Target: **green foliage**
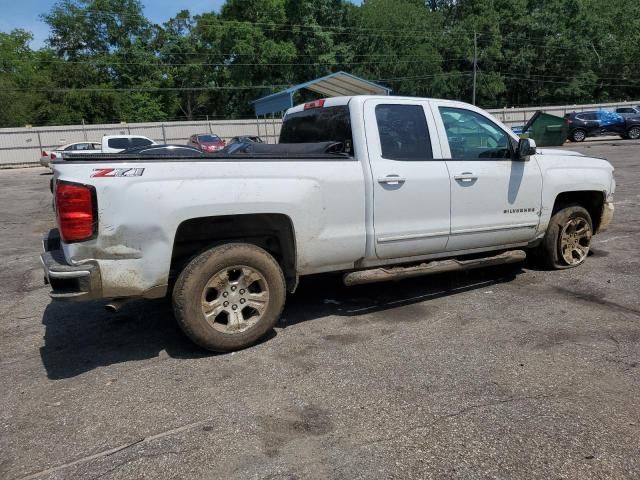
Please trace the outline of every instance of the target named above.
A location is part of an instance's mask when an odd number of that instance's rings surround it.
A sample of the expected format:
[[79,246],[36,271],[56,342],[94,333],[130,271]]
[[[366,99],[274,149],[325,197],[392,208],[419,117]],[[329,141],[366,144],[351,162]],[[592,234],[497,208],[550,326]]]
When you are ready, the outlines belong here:
[[144,16],[140,0],[61,0],[42,16],[52,31],[47,47],[36,50],[30,48],[31,34],[22,29],[0,34],[0,126],[105,122],[244,117],[253,115],[249,101],[289,85],[341,70],[389,85],[395,94],[426,96],[471,100],[475,36],[478,56],[477,104],[488,107],[638,99],[640,87],[640,3],[591,0],[365,0],[358,6],[346,0],[227,0],[219,13],[213,12],[195,16],[184,10],[162,25],[154,25]]

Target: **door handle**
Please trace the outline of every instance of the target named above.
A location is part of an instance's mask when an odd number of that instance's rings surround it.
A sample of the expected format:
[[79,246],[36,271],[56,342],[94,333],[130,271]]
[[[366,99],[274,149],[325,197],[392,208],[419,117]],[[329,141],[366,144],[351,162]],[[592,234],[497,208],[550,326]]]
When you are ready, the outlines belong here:
[[464,172],[461,174],[453,176],[455,180],[465,182],[470,182],[478,179],[478,176],[474,174],[471,172]]
[[378,183],[385,184],[397,185],[406,182],[406,178],[402,177],[398,175],[387,175],[389,176],[377,178]]

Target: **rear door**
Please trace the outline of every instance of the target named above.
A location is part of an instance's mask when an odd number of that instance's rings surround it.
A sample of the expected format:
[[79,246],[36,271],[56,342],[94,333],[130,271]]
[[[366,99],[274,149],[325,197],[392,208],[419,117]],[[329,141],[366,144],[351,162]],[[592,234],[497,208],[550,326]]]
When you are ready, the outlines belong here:
[[533,240],[538,226],[541,203],[542,175],[534,155],[526,161],[514,160],[516,141],[487,114],[479,110],[468,109],[456,104],[441,102],[432,102],[432,108],[441,135],[444,154],[450,175],[451,201],[451,232],[447,248],[448,252],[521,243]]
[[576,118],[584,122],[584,126],[586,127],[588,134],[595,134],[599,133],[601,126],[597,116],[595,112],[591,112],[589,113],[583,113],[575,116]]
[[435,123],[427,102],[395,100],[389,99],[368,99],[364,104],[365,125],[373,187],[375,249],[377,257],[383,259],[415,256],[445,251],[450,229],[450,182],[446,163],[442,158],[440,147],[437,137]]
[[625,129],[625,120],[623,116],[618,113],[606,111],[598,111],[595,115],[597,116],[601,131],[602,134],[610,133],[619,134],[624,133]]

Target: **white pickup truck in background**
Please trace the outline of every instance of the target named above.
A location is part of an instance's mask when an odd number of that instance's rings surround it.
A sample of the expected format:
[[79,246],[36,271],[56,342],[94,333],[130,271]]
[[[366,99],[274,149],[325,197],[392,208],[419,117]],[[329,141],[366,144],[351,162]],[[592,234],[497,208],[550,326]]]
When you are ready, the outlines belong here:
[[119,153],[130,148],[143,147],[156,144],[156,142],[144,136],[138,135],[105,135],[102,139],[102,146],[101,153]]
[[126,155],[103,156],[100,160],[75,155],[73,162],[53,162],[58,227],[44,240],[43,266],[55,300],[115,299],[111,309],[126,299],[172,296],[176,318],[187,335],[200,345],[211,350],[226,351],[250,346],[274,326],[283,308],[287,291],[294,292],[300,276],[340,270],[349,285],[522,260],[529,251],[550,268],[570,268],[585,262],[593,235],[606,229],[613,215],[614,172],[609,162],[564,150],[536,149],[533,141],[516,137],[509,129],[480,108],[454,101],[415,98],[356,96],[321,100],[294,107],[286,113],[278,145],[253,145],[234,154],[156,159]]

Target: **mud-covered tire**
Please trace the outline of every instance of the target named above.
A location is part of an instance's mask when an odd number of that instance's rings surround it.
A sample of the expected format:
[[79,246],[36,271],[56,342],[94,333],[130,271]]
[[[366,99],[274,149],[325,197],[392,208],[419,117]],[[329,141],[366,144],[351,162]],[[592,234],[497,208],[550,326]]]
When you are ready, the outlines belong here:
[[[266,251],[254,245],[241,243],[232,243],[211,248],[193,259],[180,273],[173,291],[173,307],[176,320],[186,335],[199,346],[212,351],[223,352],[238,350],[252,345],[272,329],[278,321],[285,303],[286,293],[286,286],[282,270],[275,259]],[[205,303],[207,292],[213,279],[219,277],[226,269],[233,270],[235,266],[245,267],[259,277],[263,288],[267,290],[267,300],[258,320],[245,330],[228,333],[218,330],[225,325],[217,325],[215,319],[208,318],[205,314]]]
[[[591,238],[593,234],[593,226],[591,217],[587,210],[578,205],[572,205],[564,207],[553,214],[542,242],[537,248],[535,252],[535,257],[542,266],[551,269],[563,269],[572,268],[581,265],[586,260],[590,245]],[[572,235],[568,231],[569,225],[577,223],[584,226],[587,231],[585,238],[588,237],[588,241],[586,247],[586,252],[583,257],[574,259],[575,263],[568,262],[563,255],[563,237]],[[579,246],[584,248],[584,244]]]

